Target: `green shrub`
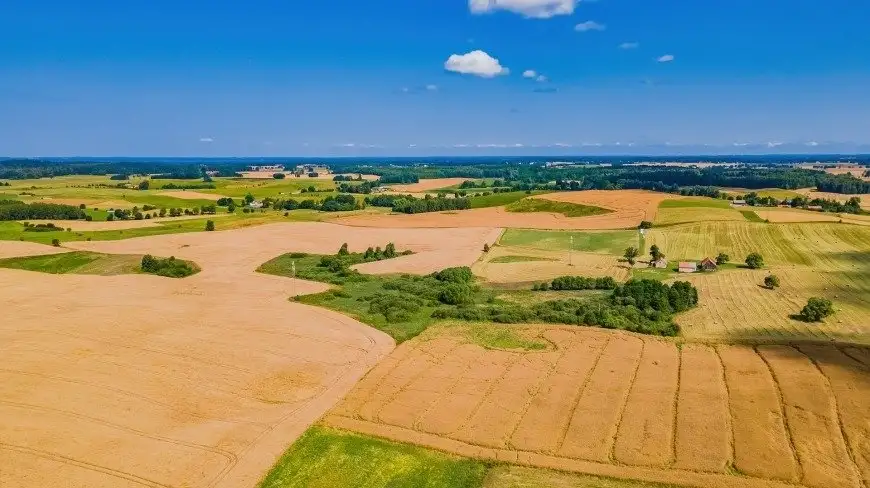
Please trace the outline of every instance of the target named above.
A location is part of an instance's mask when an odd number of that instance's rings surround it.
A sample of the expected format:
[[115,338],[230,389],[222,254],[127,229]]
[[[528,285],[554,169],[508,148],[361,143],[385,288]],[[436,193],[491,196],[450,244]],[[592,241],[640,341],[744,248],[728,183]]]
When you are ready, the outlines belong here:
[[815,297],[811,297],[798,316],[803,320],[809,322],[819,322],[834,313],[833,305],[831,301],[827,299]]
[[369,309],[369,313],[383,315],[389,322],[405,322],[411,319],[415,313],[419,312],[424,301],[416,297],[405,294],[379,293],[369,297],[365,297],[370,301]]
[[180,278],[195,274],[198,270],[193,267],[190,263],[182,260],[177,260],[174,256],[169,258],[161,259],[148,254],[142,257],[141,266],[141,270],[146,273],[167,277]]
[[474,299],[472,288],[467,285],[459,283],[450,283],[442,287],[442,288],[438,298],[440,302],[450,305],[456,305],[472,303]]
[[745,262],[747,267],[751,269],[761,269],[764,265],[764,261],[762,256],[758,253],[751,253],[746,257]]
[[473,281],[473,273],[469,267],[455,267],[451,268],[447,268],[441,271],[434,273],[432,276],[438,280],[443,282],[462,283],[469,283]]

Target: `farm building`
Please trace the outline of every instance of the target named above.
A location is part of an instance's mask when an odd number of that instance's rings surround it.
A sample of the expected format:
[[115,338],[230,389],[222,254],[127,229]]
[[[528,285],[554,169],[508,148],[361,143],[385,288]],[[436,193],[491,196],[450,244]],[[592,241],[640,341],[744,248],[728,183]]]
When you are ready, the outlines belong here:
[[741,207],[746,206],[746,201],[744,200],[733,200],[732,203],[733,206],[737,207]]
[[715,261],[708,257],[707,257],[702,260],[700,264],[700,268],[704,271],[714,271],[718,269],[718,266]]
[[653,261],[649,264],[653,267],[661,269],[666,269],[668,265],[668,261],[664,258],[660,258],[660,259]]
[[279,164],[275,165],[252,165],[248,167],[251,172],[265,172],[270,171],[277,172],[281,172],[285,169],[284,165]]
[[697,263],[693,262],[680,262],[678,270],[681,273],[692,273],[696,272],[698,268]]

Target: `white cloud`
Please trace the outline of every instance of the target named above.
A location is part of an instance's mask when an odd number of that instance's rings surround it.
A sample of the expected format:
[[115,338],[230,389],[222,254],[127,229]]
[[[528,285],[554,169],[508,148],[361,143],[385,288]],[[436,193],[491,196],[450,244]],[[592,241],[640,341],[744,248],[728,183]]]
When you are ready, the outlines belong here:
[[483,14],[492,12],[498,10],[503,10],[522,15],[529,18],[545,19],[560,15],[569,15],[573,13],[576,3],[580,0],[469,0],[469,10],[474,14]]
[[444,68],[448,71],[464,74],[468,74],[485,78],[490,78],[501,75],[505,75],[509,73],[509,69],[501,65],[498,59],[492,57],[484,51],[476,50],[462,55],[456,54],[452,54],[445,63]]
[[767,147],[772,148],[777,147],[783,145],[783,143],[781,142],[768,142],[767,145]]
[[548,81],[548,79],[547,77],[543,75],[539,75],[536,79],[537,82],[541,82],[542,83]]
[[430,84],[425,87],[427,91],[436,91],[438,90],[438,86],[433,84]]
[[619,45],[620,50],[621,49],[627,49],[625,50],[631,49],[635,49],[639,47],[639,43],[637,42],[625,42]]
[[602,31],[606,29],[605,25],[590,20],[580,23],[575,26],[574,30],[579,32],[598,31]]
[[805,144],[808,146],[814,147],[819,145],[819,143],[815,141],[810,141]]
[[411,90],[407,87],[402,87],[400,92],[407,93]]
[[538,75],[536,71],[532,70],[527,70],[523,72],[522,76],[525,78],[533,79],[537,77]]
[[214,139],[210,137],[203,137],[199,139],[199,141],[205,143],[209,143],[214,142]]
[[735,142],[731,145],[735,146],[740,147],[748,146],[749,144],[750,143],[739,142]]
[[671,54],[668,54],[661,56],[656,60],[660,63],[672,62],[675,58],[675,56]]

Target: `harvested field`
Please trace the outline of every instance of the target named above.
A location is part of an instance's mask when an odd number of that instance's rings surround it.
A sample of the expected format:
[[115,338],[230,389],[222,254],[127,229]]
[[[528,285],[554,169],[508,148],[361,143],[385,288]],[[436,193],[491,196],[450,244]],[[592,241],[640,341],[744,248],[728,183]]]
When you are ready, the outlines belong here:
[[870,368],[850,356],[868,354],[864,347],[812,346],[714,346],[689,344],[679,349],[673,342],[623,333],[568,327],[523,326],[527,333],[545,336],[555,349],[532,351],[483,349],[446,329],[436,328],[402,345],[376,368],[325,418],[327,425],[429,447],[469,457],[613,477],[703,487],[787,487],[794,483],[813,488],[838,486],[859,488],[870,472],[866,448],[870,430],[865,421],[870,403]]
[[397,214],[363,215],[337,219],[333,222],[345,225],[362,227],[433,228],[447,228],[493,226],[505,228],[546,229],[562,229],[566,230],[585,229],[623,229],[636,228],[642,220],[652,220],[655,216],[660,201],[669,198],[677,198],[668,194],[631,190],[597,191],[597,190],[546,194],[536,197],[554,201],[596,206],[612,210],[612,213],[585,217],[566,217],[560,214],[548,213],[511,213],[500,207],[481,208],[459,211],[415,214],[411,215]]
[[49,255],[67,252],[70,250],[64,248],[51,246],[35,243],[19,241],[0,241],[0,259],[15,257],[26,256]]
[[[497,236],[498,230],[429,231],[361,230],[348,235],[345,227],[316,223],[269,225],[232,231],[167,235],[118,241],[69,243],[77,248],[106,253],[174,255],[201,265],[201,273],[181,280],[144,275],[111,276],[55,275],[0,268],[0,291],[5,309],[0,334],[4,348],[0,384],[2,485],[21,487],[68,486],[164,486],[225,487],[254,486],[291,442],[346,393],[367,370],[394,347],[393,339],[344,315],[286,300],[290,295],[323,292],[328,285],[254,273],[259,264],[288,251],[332,253],[346,240],[354,250],[392,241],[401,249],[414,249],[421,256],[436,248],[476,249]],[[448,254],[435,254],[428,263],[411,262],[405,271],[451,264],[437,261],[456,258]],[[45,248],[21,243],[0,243],[3,252],[36,253]],[[441,357],[447,356],[453,345],[445,342]]]
[[870,195],[862,194],[847,194],[823,192],[818,191],[814,188],[808,188],[796,190],[799,194],[803,195],[810,199],[818,198],[838,201],[839,202],[846,202],[849,198],[857,197],[861,199],[861,207],[866,210],[870,210]]
[[660,208],[655,221],[655,225],[670,225],[684,223],[718,221],[741,221],[745,220],[744,216],[738,211],[734,209],[701,207],[686,207],[682,208]]
[[186,200],[211,200],[216,201],[224,196],[219,194],[207,193],[191,190],[174,190],[170,191],[161,191],[155,194]]
[[835,222],[841,219],[838,214],[792,209],[768,208],[758,207],[753,210],[762,219],[774,223],[812,222]]
[[474,181],[474,178],[437,178],[435,179],[421,179],[418,183],[408,184],[398,184],[386,185],[389,190],[396,193],[423,193],[460,184],[466,181]]

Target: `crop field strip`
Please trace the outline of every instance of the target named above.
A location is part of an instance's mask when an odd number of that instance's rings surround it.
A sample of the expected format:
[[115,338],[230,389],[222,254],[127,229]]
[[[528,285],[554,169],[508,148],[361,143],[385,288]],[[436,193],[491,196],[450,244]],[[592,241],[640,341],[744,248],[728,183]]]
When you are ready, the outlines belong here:
[[428,446],[466,456],[658,482],[681,480],[704,486],[784,486],[795,483],[812,488],[869,486],[870,401],[870,350],[857,346],[809,345],[764,345],[754,346],[686,344],[679,348],[670,341],[627,334],[549,327],[542,333],[557,349],[538,352],[490,350],[444,337],[411,340],[396,349],[394,358],[376,367],[324,421],[331,426]]

